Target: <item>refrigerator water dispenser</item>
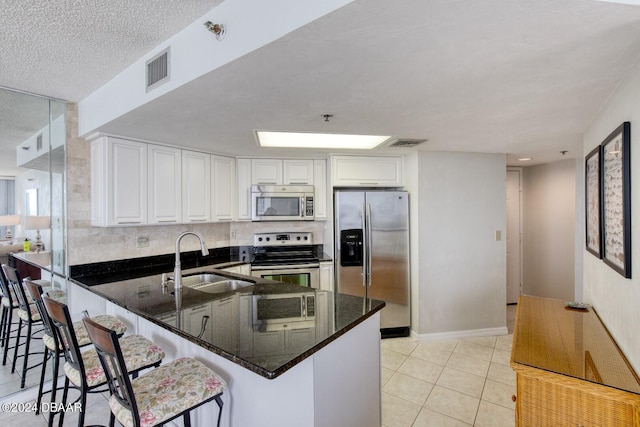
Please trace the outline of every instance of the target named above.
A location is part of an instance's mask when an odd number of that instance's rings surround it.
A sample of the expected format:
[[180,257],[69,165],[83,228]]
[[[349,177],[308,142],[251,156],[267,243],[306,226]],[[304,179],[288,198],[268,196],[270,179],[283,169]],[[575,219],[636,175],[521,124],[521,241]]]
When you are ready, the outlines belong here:
[[340,266],[363,266],[363,233],[362,229],[349,229],[340,231]]

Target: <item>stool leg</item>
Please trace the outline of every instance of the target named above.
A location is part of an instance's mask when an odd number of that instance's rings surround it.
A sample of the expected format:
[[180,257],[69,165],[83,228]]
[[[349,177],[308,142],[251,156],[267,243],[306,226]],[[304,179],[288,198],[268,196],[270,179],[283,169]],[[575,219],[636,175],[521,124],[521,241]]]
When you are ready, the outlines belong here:
[[9,347],[9,336],[11,331],[13,310],[10,308],[8,308],[7,321],[4,326],[4,330],[2,331],[4,342],[4,347],[2,365],[6,365],[7,356]]
[[188,411],[183,414],[183,423],[184,427],[191,427],[190,418],[190,411]]
[[219,407],[219,414],[217,423],[217,427],[220,427],[221,417],[222,416],[223,402],[220,396],[221,395],[219,395],[214,398]]
[[0,319],[0,346],[4,347],[5,345],[5,336],[4,334],[8,307],[3,306],[2,304],[2,311]]
[[46,369],[47,361],[49,353],[48,349],[45,348],[43,361],[42,364],[41,375],[36,404],[36,409],[35,414],[37,415],[39,414],[42,400],[44,383],[45,381]]
[[[59,366],[60,353],[57,351],[52,353],[54,358],[53,363],[53,372],[51,393],[50,400],[51,404],[55,402],[56,395]],[[51,411],[51,407],[54,405],[50,405],[49,419],[48,422],[48,427],[52,427],[53,418],[54,414]]]
[[21,317],[18,324],[18,328],[16,336],[14,351],[14,357],[13,357],[11,373],[14,373],[15,371],[16,362],[18,354],[18,348],[20,344],[21,333],[22,329],[22,320]]
[[23,363],[21,383],[21,389],[25,387],[27,369],[28,367],[28,359],[30,347],[31,338],[32,330],[32,323],[27,321],[27,332],[23,359]]
[[80,399],[81,405],[81,411],[79,415],[78,423],[78,427],[84,427],[84,421],[86,409],[86,405],[87,395],[86,385],[81,386],[81,401]]
[[[67,398],[69,386],[69,378],[65,376],[64,391],[63,389],[62,406],[64,408],[66,408]],[[64,415],[65,414],[64,410],[60,412],[59,417],[59,421],[58,425],[59,427],[63,427]],[[50,420],[52,419],[50,416]]]

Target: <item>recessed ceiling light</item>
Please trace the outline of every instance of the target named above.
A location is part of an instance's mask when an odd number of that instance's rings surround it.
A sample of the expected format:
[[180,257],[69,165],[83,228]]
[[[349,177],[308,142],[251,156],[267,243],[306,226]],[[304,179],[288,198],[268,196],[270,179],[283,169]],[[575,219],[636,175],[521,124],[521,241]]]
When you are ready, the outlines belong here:
[[518,158],[518,161],[527,162],[525,161],[530,161],[533,159],[529,157],[524,157],[522,158]]
[[289,132],[255,131],[258,144],[262,147],[308,148],[349,149],[372,149],[380,145],[389,140],[393,136],[368,135],[346,134],[320,133]]

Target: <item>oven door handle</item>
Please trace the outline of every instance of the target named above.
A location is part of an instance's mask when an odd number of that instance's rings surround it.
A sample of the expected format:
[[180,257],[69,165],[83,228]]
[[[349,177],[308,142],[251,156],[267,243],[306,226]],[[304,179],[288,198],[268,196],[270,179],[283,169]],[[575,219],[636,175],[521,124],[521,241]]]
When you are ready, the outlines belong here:
[[267,270],[271,271],[280,270],[294,270],[314,268],[319,268],[319,263],[309,263],[307,264],[280,265],[264,265],[260,266],[252,265],[251,268],[252,271],[263,271]]

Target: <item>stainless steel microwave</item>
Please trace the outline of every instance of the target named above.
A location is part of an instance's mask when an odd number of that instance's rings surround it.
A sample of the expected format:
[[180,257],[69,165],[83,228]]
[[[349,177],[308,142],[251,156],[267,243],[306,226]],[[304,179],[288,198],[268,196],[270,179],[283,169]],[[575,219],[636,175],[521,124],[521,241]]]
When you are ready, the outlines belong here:
[[301,220],[310,221],[314,220],[315,215],[314,196],[314,186],[310,185],[253,185],[251,188],[251,197],[252,221],[284,221]]
[[307,292],[302,293],[276,294],[253,295],[253,326],[255,331],[265,332],[272,331],[300,329],[315,327],[315,293]]

